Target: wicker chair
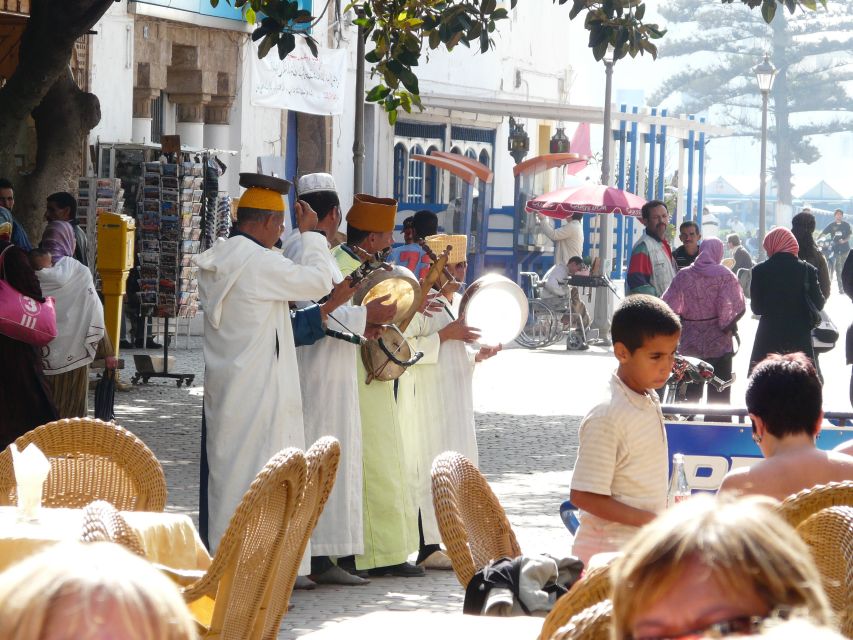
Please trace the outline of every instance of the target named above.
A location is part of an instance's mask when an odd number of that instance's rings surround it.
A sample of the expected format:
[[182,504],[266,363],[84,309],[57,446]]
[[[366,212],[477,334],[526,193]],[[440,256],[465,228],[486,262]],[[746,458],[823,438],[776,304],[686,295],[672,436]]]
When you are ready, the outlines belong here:
[[853,506],[831,506],[823,509],[805,519],[797,528],[798,533],[811,549],[812,555],[821,574],[823,585],[838,618],[839,628],[846,637],[853,638]]
[[593,605],[609,599],[611,595],[610,566],[606,565],[594,569],[586,574],[582,579],[575,583],[569,591],[557,600],[553,608],[545,619],[539,638],[543,640],[549,640],[562,627],[568,624],[572,618]]
[[[216,638],[220,640],[256,640],[262,638],[278,567],[282,564],[298,562],[298,548],[284,548],[284,541],[305,487],[306,465],[304,453],[289,447],[272,457],[252,483],[232,517],[209,568],[199,579],[182,589],[183,596],[199,625],[202,638]],[[290,557],[279,559],[281,553]]]
[[80,540],[87,543],[105,541],[113,542],[121,545],[137,555],[145,557],[144,549],[137,534],[131,528],[115,507],[106,501],[100,500],[91,503],[84,508],[83,515],[83,529]]
[[[56,421],[40,426],[16,439],[17,448],[22,451],[29,443],[35,443],[50,461],[51,469],[43,488],[43,505],[49,507],[83,508],[94,500],[106,500],[120,511],[161,511],[165,508],[167,493],[165,477],[161,465],[153,453],[141,440],[120,426],[92,419],[76,418]],[[15,505],[17,500],[15,479],[11,451],[9,447],[0,454],[0,505]]]
[[611,636],[612,616],[612,602],[607,599],[586,608],[571,618],[567,624],[554,632],[547,640],[610,640]]
[[495,559],[503,557],[516,557],[522,553],[504,510],[485,479],[476,467],[465,456],[448,450],[435,458],[431,470],[433,503],[440,533],[457,578],[464,589],[476,571]]
[[834,506],[853,506],[853,481],[847,481],[820,485],[804,490],[785,499],[778,507],[778,513],[790,524],[795,528],[802,522],[822,509]]
[[304,492],[287,532],[283,549],[280,555],[278,571],[274,582],[263,636],[264,640],[274,640],[278,637],[281,621],[286,611],[298,571],[299,565],[314,529],[327,501],[335,482],[341,451],[339,441],[329,435],[319,439],[305,454],[307,462],[307,475]]

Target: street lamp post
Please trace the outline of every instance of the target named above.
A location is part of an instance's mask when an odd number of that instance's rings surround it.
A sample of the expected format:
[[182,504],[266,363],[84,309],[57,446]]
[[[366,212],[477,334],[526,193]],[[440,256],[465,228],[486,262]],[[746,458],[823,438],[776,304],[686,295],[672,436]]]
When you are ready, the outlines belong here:
[[762,111],[760,169],[759,223],[758,236],[758,242],[759,260],[766,258],[763,243],[766,231],[766,167],[768,104],[769,93],[772,88],[775,77],[778,71],[769,60],[769,54],[765,53],[763,61],[752,69],[756,76],[759,88],[762,95]]
[[[603,127],[603,142],[601,172],[601,182],[605,187],[610,185],[611,178],[610,171],[610,154],[612,133],[611,114],[613,68],[615,61],[614,50],[613,46],[608,46],[607,51],[603,59],[606,76]],[[599,214],[599,255],[603,275],[609,276],[612,270],[610,266],[612,246],[611,214]],[[594,326],[599,329],[599,334],[605,336],[609,333],[612,310],[612,300],[605,289],[599,289],[602,293],[596,295],[594,314]]]

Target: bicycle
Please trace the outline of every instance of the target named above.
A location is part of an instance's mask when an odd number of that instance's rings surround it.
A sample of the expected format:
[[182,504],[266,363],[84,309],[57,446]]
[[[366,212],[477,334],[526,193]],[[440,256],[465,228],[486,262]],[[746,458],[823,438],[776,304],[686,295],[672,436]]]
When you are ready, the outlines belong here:
[[[685,403],[688,385],[692,384],[709,385],[717,391],[722,391],[732,386],[737,378],[734,372],[729,380],[724,380],[716,376],[713,366],[699,358],[679,355],[675,355],[671,374],[664,388],[663,406]],[[678,414],[668,414],[664,417],[676,420],[688,420]]]

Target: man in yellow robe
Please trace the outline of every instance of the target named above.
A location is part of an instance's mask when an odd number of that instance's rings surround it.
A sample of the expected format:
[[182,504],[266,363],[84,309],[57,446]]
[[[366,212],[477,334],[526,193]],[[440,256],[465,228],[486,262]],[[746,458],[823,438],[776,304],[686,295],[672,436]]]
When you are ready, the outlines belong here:
[[[387,575],[411,577],[424,575],[423,569],[407,562],[407,557],[418,548],[416,521],[407,485],[402,440],[393,383],[375,380],[366,385],[367,372],[359,356],[357,370],[362,431],[364,553],[355,557],[356,569],[374,576]],[[332,251],[333,255],[343,275],[348,275],[361,265],[363,252],[372,254],[391,246],[397,206],[396,200],[356,193],[353,205],[347,215],[347,240]]]

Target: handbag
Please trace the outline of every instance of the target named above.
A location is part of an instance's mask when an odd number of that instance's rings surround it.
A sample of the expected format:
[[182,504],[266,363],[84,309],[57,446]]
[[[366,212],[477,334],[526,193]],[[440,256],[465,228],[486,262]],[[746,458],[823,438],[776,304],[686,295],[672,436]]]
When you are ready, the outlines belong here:
[[43,303],[21,293],[5,280],[4,259],[6,252],[15,245],[10,245],[0,253],[0,334],[4,335],[15,340],[38,347],[45,346],[57,336],[56,316],[53,298],[47,297]]
[[815,351],[821,353],[829,351],[834,347],[840,336],[838,329],[825,310],[821,310],[820,314],[822,319],[820,325],[812,330],[812,343]]

